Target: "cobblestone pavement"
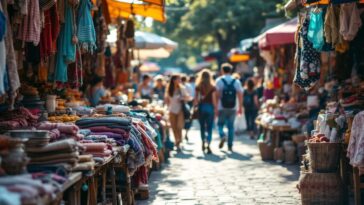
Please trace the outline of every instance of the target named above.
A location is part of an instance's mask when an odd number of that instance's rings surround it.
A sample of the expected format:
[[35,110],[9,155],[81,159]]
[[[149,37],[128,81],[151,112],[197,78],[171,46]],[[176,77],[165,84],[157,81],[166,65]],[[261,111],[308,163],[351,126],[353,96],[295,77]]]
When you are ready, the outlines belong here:
[[162,170],[152,172],[149,185],[150,187],[150,200],[138,201],[136,205],[145,205],[153,204],[157,205],[172,204],[184,204],[188,205],[201,204],[205,205],[224,204],[240,204],[244,205],[257,204],[291,204],[296,205],[300,204],[300,197],[296,186],[299,175],[299,164],[289,165],[279,164],[272,162],[263,162],[260,158],[259,151],[255,141],[251,140],[246,136],[239,136],[235,138],[234,152],[228,152],[226,146],[221,150],[218,149],[218,136],[214,135],[214,140],[212,144],[213,155],[207,155],[202,153],[201,148],[200,136],[198,130],[191,130],[189,136],[190,139],[188,143],[184,143],[183,153],[173,153],[168,164],[164,164]]

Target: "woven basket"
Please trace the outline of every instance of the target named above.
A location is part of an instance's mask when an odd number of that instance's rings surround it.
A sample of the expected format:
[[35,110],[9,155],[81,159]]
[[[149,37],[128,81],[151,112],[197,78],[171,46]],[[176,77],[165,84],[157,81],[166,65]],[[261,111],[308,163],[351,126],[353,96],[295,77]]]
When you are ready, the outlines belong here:
[[260,152],[262,160],[273,160],[274,158],[274,151],[273,146],[268,144],[269,143],[263,142],[258,142],[258,145]]
[[299,181],[298,188],[301,194],[302,205],[343,205],[343,184],[339,175],[335,173],[314,173],[302,172]]
[[312,169],[313,172],[325,173],[332,172],[336,172],[336,171],[338,167],[341,153],[342,145],[341,143],[307,143],[308,149],[309,149],[310,165]]

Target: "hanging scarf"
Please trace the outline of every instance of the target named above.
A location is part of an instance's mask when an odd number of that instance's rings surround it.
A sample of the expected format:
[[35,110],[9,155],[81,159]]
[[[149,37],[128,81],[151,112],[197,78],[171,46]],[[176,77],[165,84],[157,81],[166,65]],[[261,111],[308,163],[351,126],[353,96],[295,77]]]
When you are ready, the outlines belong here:
[[91,11],[92,5],[90,1],[88,0],[81,0],[80,6],[78,14],[78,30],[77,35],[79,42],[79,44],[82,49],[87,51],[91,53],[96,49],[96,37],[95,30],[93,22],[91,15]]
[[68,2],[65,2],[65,22],[62,26],[59,36],[57,44],[58,49],[56,62],[55,75],[55,81],[63,82],[63,83],[67,82],[68,78],[67,77],[67,65],[70,63],[75,61],[76,46],[75,45],[72,41],[73,33],[73,13],[72,9],[73,9],[69,4]]

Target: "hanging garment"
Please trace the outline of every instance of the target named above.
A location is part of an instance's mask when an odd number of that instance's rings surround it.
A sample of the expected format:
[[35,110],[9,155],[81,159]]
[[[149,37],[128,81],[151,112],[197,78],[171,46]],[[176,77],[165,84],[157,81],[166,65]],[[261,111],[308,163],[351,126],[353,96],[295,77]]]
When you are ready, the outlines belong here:
[[57,9],[59,16],[59,21],[62,23],[66,22],[65,21],[65,2],[66,4],[65,0],[58,0],[57,3]]
[[310,22],[307,36],[308,40],[312,43],[314,48],[320,52],[324,44],[323,24],[323,19],[322,17],[323,11],[321,10],[317,11],[311,11],[310,14]]
[[6,61],[8,72],[10,87],[11,94],[15,99],[16,91],[20,86],[20,83],[18,71],[18,67],[14,48],[13,41],[13,34],[7,9],[3,10],[3,8],[7,8],[7,1],[2,1],[2,6],[0,3],[0,10],[2,10],[3,11],[6,18],[6,23],[7,27],[5,36],[6,56]]
[[336,51],[342,53],[346,52],[349,48],[349,43],[344,40],[342,35],[340,34],[339,27],[339,22],[340,6],[330,4],[327,9],[326,16],[325,14],[324,31],[325,39],[327,43],[331,43],[332,47],[334,47]]
[[303,23],[303,24],[299,33],[299,44],[301,44],[297,46],[297,67],[294,82],[299,86],[307,91],[311,89],[317,82],[320,78],[320,53],[316,51],[313,47],[312,43],[309,41],[307,37],[309,24],[310,22],[309,16],[307,16]]
[[6,18],[3,12],[1,10],[0,12],[0,40],[1,42],[4,38],[6,33]]
[[45,11],[49,9],[54,6],[57,2],[57,0],[39,0],[39,4],[41,9],[44,11]]
[[25,16],[22,21],[19,28],[18,35],[18,39],[23,41],[24,42],[31,42],[36,46],[40,43],[41,26],[40,9],[39,5],[39,1],[35,0],[32,0],[28,2],[28,15]]
[[40,66],[39,64],[38,77],[39,82],[46,82],[48,77],[48,67],[47,69],[48,62],[41,61]]
[[104,83],[105,87],[110,88],[114,86],[115,86],[115,65],[114,67],[112,56],[111,49],[109,46],[106,48],[105,55],[105,78]]
[[82,49],[92,53],[96,48],[96,35],[94,26],[91,14],[92,5],[90,1],[88,0],[81,0],[81,2],[78,14],[78,30],[77,35],[80,47]]
[[350,160],[350,164],[355,167],[363,167],[364,165],[364,125],[363,127],[364,121],[364,113],[363,111],[359,113],[354,117],[354,118],[351,130],[351,134],[350,139],[347,150],[347,156]]
[[74,43],[72,42],[73,34],[73,8],[67,3],[69,2],[65,2],[65,22],[62,26],[58,40],[57,45],[58,49],[56,57],[56,63],[54,80],[57,81],[64,83],[68,81],[67,72],[67,65],[75,61],[76,47]]
[[3,82],[6,72],[6,52],[5,41],[3,40],[1,41],[0,42],[0,95],[4,95],[5,93],[5,89],[4,80]]
[[60,31],[59,18],[56,5],[55,5],[48,10],[44,11],[44,26],[41,33],[40,48],[41,58],[43,59],[55,53],[56,53],[56,41]]
[[353,40],[362,24],[362,22],[360,18],[360,14],[356,2],[352,3],[349,3],[341,4],[340,9],[340,34],[343,35],[344,40],[349,41]]

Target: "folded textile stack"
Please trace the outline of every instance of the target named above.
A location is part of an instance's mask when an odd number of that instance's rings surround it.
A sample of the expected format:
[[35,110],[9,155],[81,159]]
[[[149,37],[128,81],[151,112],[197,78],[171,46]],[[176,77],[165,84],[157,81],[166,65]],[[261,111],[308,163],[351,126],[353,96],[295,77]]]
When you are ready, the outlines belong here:
[[94,170],[95,164],[95,162],[93,158],[93,155],[80,155],[79,158],[78,164],[71,170],[76,171],[87,171]]
[[58,164],[62,164],[62,163],[71,165],[72,167],[75,166],[78,161],[79,155],[79,146],[74,139],[67,139],[51,143],[43,147],[27,147],[26,149],[27,155],[31,158],[30,165],[43,165]]
[[108,147],[106,143],[83,143],[83,145],[85,148],[86,149],[85,154],[89,154],[95,157],[107,157],[111,156],[112,152],[113,151],[109,148]]
[[16,129],[25,128],[33,126],[37,123],[38,119],[38,117],[32,114],[28,109],[24,108],[20,108],[17,110],[12,111],[8,111],[1,113],[0,114],[0,131],[4,131]]
[[77,121],[76,120],[76,125],[83,129],[88,129],[90,130],[92,135],[103,135],[107,136],[107,137],[115,140],[118,145],[122,146],[126,144],[129,138],[129,132],[131,129],[132,124],[130,118],[114,117],[103,117],[99,118],[84,118]]
[[37,127],[38,130],[46,130],[50,131],[51,141],[54,141],[62,139],[67,139],[72,138],[76,140],[82,140],[83,137],[84,136],[78,133],[79,129],[78,126],[77,126],[72,123],[58,123],[42,122],[44,123],[40,123]]
[[11,202],[17,202],[20,198],[21,204],[44,204],[44,197],[50,198],[52,200],[56,198],[56,193],[60,192],[61,185],[67,180],[60,176],[52,174],[37,173],[32,175],[28,174],[24,175],[11,176],[1,177],[0,180],[0,190],[5,188],[7,192],[11,192],[13,200],[16,200]]
[[104,113],[110,109],[111,110],[113,114],[120,113],[126,113],[130,112],[130,108],[127,106],[119,105],[107,104],[103,104],[105,105],[100,105],[96,107],[96,111],[99,113]]

